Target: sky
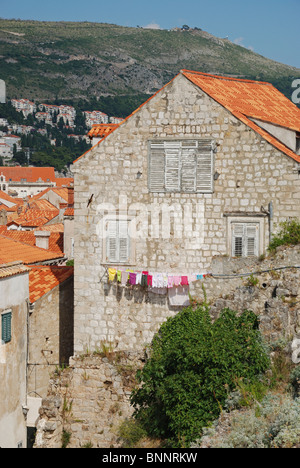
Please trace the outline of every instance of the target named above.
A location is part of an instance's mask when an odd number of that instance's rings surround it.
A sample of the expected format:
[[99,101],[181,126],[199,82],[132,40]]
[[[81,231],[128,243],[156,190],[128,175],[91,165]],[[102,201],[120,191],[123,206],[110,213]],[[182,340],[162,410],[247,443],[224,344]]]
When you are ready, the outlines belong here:
[[52,0],[46,3],[39,0],[0,0],[0,17],[9,19],[14,18],[44,21],[84,21],[115,24],[123,26],[134,27],[138,26],[165,29],[171,29],[186,24],[191,27],[198,27],[218,37],[224,38],[250,49],[259,54],[282,63],[300,68],[300,39],[299,34],[300,0],[178,0],[90,0],[86,2],[79,0]]

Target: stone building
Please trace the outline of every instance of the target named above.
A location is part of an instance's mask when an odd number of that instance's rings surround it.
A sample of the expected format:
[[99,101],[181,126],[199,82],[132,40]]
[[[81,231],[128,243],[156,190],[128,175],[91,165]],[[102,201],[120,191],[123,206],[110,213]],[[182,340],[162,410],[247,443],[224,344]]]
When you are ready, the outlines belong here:
[[75,195],[75,281],[74,286],[75,296],[74,341],[75,353],[96,349],[102,343],[110,343],[115,349],[136,350],[149,343],[162,322],[175,313],[188,302],[188,285],[209,272],[214,256],[245,257],[258,257],[266,251],[271,236],[279,222],[288,218],[300,216],[300,159],[299,150],[300,110],[271,85],[267,83],[216,76],[184,70],[91,149],[73,163]]
[[29,289],[29,268],[25,266],[22,262],[16,262],[4,263],[0,260],[0,354],[0,376],[1,380],[0,395],[0,448],[26,448],[27,440],[27,429],[26,425],[27,407],[27,348],[28,344],[27,335],[27,324]]

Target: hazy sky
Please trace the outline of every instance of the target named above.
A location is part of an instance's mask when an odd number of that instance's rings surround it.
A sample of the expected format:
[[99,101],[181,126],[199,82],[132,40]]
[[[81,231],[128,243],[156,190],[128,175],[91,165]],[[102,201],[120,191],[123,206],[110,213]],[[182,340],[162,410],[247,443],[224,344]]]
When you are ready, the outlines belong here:
[[46,21],[79,21],[102,22],[128,26],[148,26],[156,28],[168,29],[186,24],[192,27],[196,26],[218,37],[228,37],[233,42],[251,49],[260,54],[277,61],[300,68],[300,41],[299,37],[300,25],[300,0],[252,0],[247,2],[243,0],[114,0],[90,0],[86,2],[77,0],[53,0],[46,2],[39,0],[0,0],[0,17],[7,18],[32,19]]

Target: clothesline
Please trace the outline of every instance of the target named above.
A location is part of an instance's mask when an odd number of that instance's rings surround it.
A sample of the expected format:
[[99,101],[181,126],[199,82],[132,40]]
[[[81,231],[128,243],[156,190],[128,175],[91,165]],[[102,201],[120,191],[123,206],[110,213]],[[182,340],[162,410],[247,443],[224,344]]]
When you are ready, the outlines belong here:
[[128,284],[133,285],[140,285],[145,287],[158,288],[165,288],[169,289],[174,287],[185,286],[189,286],[189,284],[195,281],[203,279],[209,274],[207,273],[181,274],[152,272],[146,271],[137,271],[130,269],[124,269],[115,267],[117,268],[108,268],[108,278],[110,283],[116,280],[120,285],[125,286]]

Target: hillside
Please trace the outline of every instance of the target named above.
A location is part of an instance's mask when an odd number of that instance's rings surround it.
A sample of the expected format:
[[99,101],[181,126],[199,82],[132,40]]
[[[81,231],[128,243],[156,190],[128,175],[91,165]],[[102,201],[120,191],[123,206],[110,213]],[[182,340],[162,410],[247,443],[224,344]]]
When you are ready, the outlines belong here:
[[125,27],[101,23],[43,22],[0,19],[0,62],[1,78],[6,81],[8,98],[24,98],[53,101],[55,99],[73,100],[98,98],[102,96],[141,96],[141,102],[145,101],[145,96],[153,93],[159,89],[183,68],[205,72],[261,79],[272,82],[285,94],[290,94],[292,78],[300,77],[300,70],[265,58],[245,48],[232,43],[227,39],[220,39],[200,29],[167,31]]

